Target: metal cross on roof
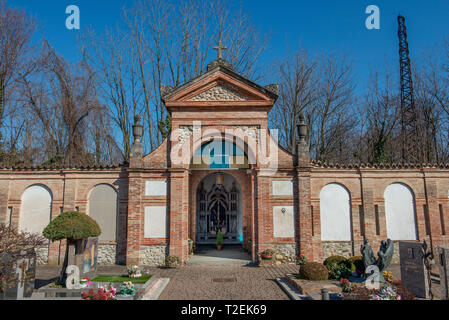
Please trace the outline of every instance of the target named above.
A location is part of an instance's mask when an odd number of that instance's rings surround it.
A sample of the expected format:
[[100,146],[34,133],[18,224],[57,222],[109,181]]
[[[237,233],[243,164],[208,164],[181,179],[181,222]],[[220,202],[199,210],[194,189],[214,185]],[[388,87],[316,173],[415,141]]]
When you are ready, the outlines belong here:
[[223,50],[227,50],[227,47],[223,46],[222,45],[221,39],[218,46],[214,47],[214,50],[217,50],[218,54],[218,59],[222,59],[222,52]]

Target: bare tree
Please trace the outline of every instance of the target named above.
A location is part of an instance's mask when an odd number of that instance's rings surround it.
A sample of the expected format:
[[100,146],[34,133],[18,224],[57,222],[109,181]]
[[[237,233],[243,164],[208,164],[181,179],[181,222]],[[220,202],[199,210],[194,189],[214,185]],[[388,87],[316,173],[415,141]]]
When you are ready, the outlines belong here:
[[[30,40],[35,30],[35,26],[34,19],[30,18],[21,10],[7,7],[5,1],[0,1],[0,146],[2,150],[0,152],[0,162],[5,156],[2,144],[2,132],[5,113],[8,105],[12,108],[15,106],[15,98],[17,91],[17,82],[18,72],[24,72],[28,65],[28,55],[31,49]],[[21,121],[18,126],[13,126],[9,127],[10,131],[9,144],[10,153],[15,153],[17,144],[18,137],[23,128],[23,121]],[[12,109],[8,111],[14,113]]]
[[386,68],[385,74],[382,78],[377,70],[372,73],[369,81],[368,90],[365,101],[365,116],[367,120],[367,130],[362,139],[364,145],[366,149],[358,151],[360,155],[366,155],[361,159],[365,162],[376,163],[382,163],[395,160],[395,151],[397,148],[391,148],[394,144],[395,134],[397,134],[400,112],[400,102],[399,98],[398,86],[396,82],[392,80],[391,72]]
[[317,64],[314,60],[310,59],[306,51],[300,48],[293,57],[287,59],[279,65],[280,85],[279,99],[273,112],[273,123],[280,131],[280,143],[286,147],[290,152],[294,152],[296,143],[296,125],[298,124],[300,112],[303,112],[306,116],[308,124],[312,125],[314,121],[314,108],[317,97],[317,89],[315,84],[316,78],[315,72]]
[[346,56],[340,56],[333,54],[328,54],[320,59],[320,66],[318,74],[318,96],[316,112],[317,116],[315,127],[312,131],[312,138],[317,146],[315,150],[311,150],[317,160],[324,161],[332,160],[332,154],[336,155],[340,158],[348,153],[343,146],[345,136],[355,125],[354,119],[350,116],[353,97],[354,85],[352,79],[352,65]]
[[49,163],[62,163],[68,166],[78,165],[86,163],[92,163],[92,158],[86,147],[86,123],[90,112],[99,106],[93,93],[94,85],[92,76],[81,63],[73,68],[61,57],[57,55],[51,46],[45,41],[43,48],[42,57],[35,62],[35,76],[31,78],[24,74],[21,75],[22,96],[26,105],[32,113],[40,122],[43,139],[42,146]]

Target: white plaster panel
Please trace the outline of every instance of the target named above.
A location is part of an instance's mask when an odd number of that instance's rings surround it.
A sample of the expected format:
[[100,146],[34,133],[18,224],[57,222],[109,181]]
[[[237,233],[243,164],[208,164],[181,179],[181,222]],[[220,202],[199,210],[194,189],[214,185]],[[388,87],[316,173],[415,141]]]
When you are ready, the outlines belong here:
[[167,211],[166,206],[153,206],[151,207],[146,207],[145,210],[144,234],[144,238],[166,238],[166,233]]
[[320,209],[321,231],[321,239],[324,241],[351,241],[351,235],[350,200],[350,196],[347,190],[341,185],[333,183],[325,186],[320,193]]
[[[283,238],[288,237],[286,238],[294,237],[294,217],[293,213],[294,211],[293,206],[274,206],[273,209],[273,217],[274,233],[274,237]],[[285,212],[282,210],[285,209]]]
[[145,195],[148,196],[166,196],[167,194],[167,181],[154,180],[152,181],[148,181],[146,182]]
[[286,196],[292,196],[293,194],[293,182],[291,181],[272,181],[272,189],[273,195]]
[[36,185],[37,186],[32,186],[25,190],[22,196],[22,200],[20,212],[19,225],[19,230],[25,232],[37,233],[41,234],[44,229],[49,223],[51,220],[51,209],[52,197],[49,191],[45,187]]
[[117,194],[113,187],[103,184],[94,187],[90,194],[88,202],[89,204],[88,210],[89,216],[93,218],[99,225],[101,230],[101,233],[99,237],[99,241],[116,241],[118,211],[117,208]]
[[385,205],[386,226],[387,230],[387,237],[393,240],[417,240],[416,229],[415,212],[414,197],[412,191],[406,186],[399,183],[394,183],[387,187],[384,193]]

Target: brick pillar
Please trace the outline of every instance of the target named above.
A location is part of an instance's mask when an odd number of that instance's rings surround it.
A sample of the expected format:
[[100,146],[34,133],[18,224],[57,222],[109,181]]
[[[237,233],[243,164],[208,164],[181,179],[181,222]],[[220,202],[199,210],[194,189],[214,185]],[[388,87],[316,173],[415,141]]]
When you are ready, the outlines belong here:
[[296,230],[297,243],[299,246],[299,254],[304,256],[310,261],[317,261],[321,260],[322,254],[322,246],[321,239],[313,239],[313,216],[311,205],[311,184],[310,180],[311,172],[310,155],[309,146],[307,141],[308,131],[308,127],[305,121],[304,115],[301,111],[299,118],[299,124],[297,125],[298,141],[296,148],[296,158],[295,156],[297,179],[296,183],[297,189],[295,190],[297,197],[297,204],[298,211],[295,218],[298,219]]
[[428,220],[427,222],[429,225],[430,237],[429,237],[432,242],[433,249],[436,250],[435,241],[437,244],[442,237],[441,221],[440,216],[438,196],[437,184],[436,180],[427,178],[425,180],[427,195]]
[[273,235],[272,221],[268,221],[267,217],[271,216],[268,211],[272,207],[269,205],[270,193],[270,179],[262,174],[261,175],[261,171],[257,171],[256,181],[257,180],[256,186],[257,204],[255,214],[255,233],[255,239],[253,239],[254,257],[258,260],[258,254],[271,246],[270,235]]
[[10,224],[9,223],[9,218],[10,220],[8,207],[9,187],[9,180],[3,180],[1,181],[0,182],[0,223]]
[[[139,265],[140,261],[140,248],[141,236],[143,232],[142,224],[143,216],[143,209],[141,203],[144,185],[144,181],[142,180],[140,172],[134,171],[130,168],[129,176],[128,197],[127,235],[126,254],[126,265]],[[134,163],[131,160],[130,166],[138,167],[140,163]]]
[[313,241],[313,237],[312,232],[313,228],[312,223],[311,200],[310,168],[298,168],[297,176],[298,194],[298,212],[295,218],[299,219],[298,224],[299,229],[297,235],[297,240],[299,247],[299,254],[305,256],[310,261],[318,261],[322,254],[321,241]]
[[370,240],[373,240],[377,239],[376,230],[376,218],[374,198],[373,191],[373,179],[367,179],[363,177],[363,171],[360,169],[361,192],[364,224],[365,239],[366,238]]
[[189,171],[186,169],[172,169],[170,173],[169,184],[169,197],[170,201],[169,224],[169,255],[176,256],[180,259],[180,263],[183,264],[188,260],[188,226],[189,204]]

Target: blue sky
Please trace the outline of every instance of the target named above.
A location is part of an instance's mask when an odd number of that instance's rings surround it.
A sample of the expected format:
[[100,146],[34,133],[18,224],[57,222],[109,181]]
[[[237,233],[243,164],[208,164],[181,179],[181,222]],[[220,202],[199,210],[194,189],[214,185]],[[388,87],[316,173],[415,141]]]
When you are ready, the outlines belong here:
[[[272,33],[271,41],[260,61],[262,65],[267,65],[284,57],[287,52],[293,53],[299,43],[311,53],[325,53],[331,50],[347,53],[354,60],[354,74],[361,90],[370,71],[375,65],[382,67],[386,57],[395,69],[398,64],[397,14],[400,13],[406,17],[410,48],[412,57],[416,59],[424,52],[434,52],[438,45],[442,43],[443,38],[449,36],[449,0],[370,0],[317,0],[297,1],[239,0],[229,2],[237,6],[241,4],[243,8],[262,35]],[[39,0],[8,0],[9,5],[21,7],[36,17],[44,37],[54,46],[57,51],[69,60],[75,61],[77,57],[76,35],[88,26],[100,31],[108,25],[113,25],[120,17],[122,6],[132,3],[132,0],[111,1],[101,0]],[[65,7],[73,4],[79,6],[81,13],[81,31],[72,31],[65,29]],[[380,7],[381,17],[381,30],[366,30],[365,25],[366,17],[365,8],[372,4]]]

